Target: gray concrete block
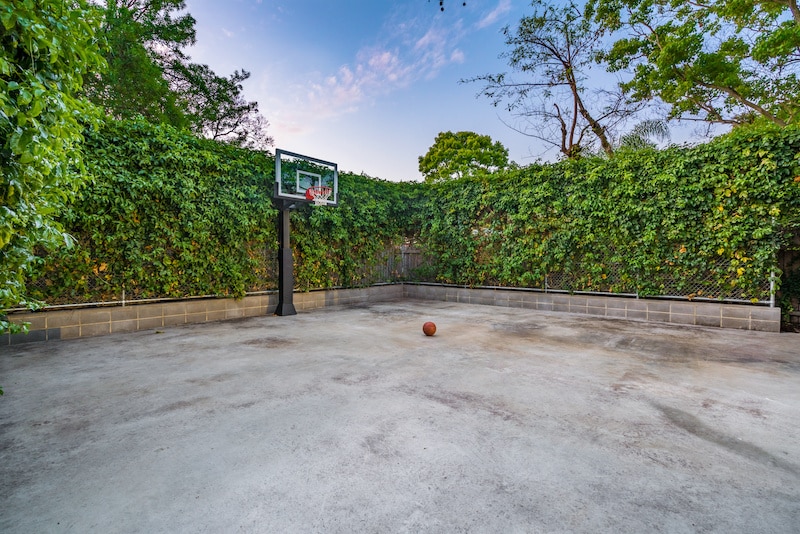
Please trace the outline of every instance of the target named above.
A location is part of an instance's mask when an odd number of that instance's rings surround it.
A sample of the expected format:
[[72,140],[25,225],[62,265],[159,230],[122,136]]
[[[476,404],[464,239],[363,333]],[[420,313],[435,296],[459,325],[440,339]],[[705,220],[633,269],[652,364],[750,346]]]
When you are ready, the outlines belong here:
[[656,311],[647,311],[647,321],[664,322],[669,322],[670,315],[668,312]]
[[186,324],[186,314],[181,314],[179,315],[166,315],[162,318],[163,322],[163,326],[174,326],[179,325]]
[[137,311],[138,317],[140,319],[146,319],[158,317],[163,317],[163,307],[159,304],[146,304],[144,305],[140,305],[135,307]]
[[10,314],[8,318],[16,324],[29,323],[28,327],[29,331],[40,330],[46,330],[47,326],[47,312],[42,312],[40,313]]
[[671,309],[671,302],[667,301],[647,300],[647,306],[648,312],[658,312],[669,313]]
[[627,318],[627,310],[623,308],[606,308],[606,314],[604,314],[608,317],[621,318]]
[[[569,312],[576,313],[590,313],[589,309],[590,307],[588,304],[588,299],[581,297],[571,297],[569,301]],[[604,311],[603,313],[600,315],[604,315]],[[604,310],[605,308],[601,308]]]
[[85,325],[101,323],[110,323],[111,317],[110,309],[85,309],[80,311],[80,324]]
[[751,314],[750,316],[751,320],[766,321],[775,321],[780,322],[781,318],[781,309],[777,307],[773,308],[765,307],[753,306],[751,309]]
[[631,309],[627,309],[624,316],[628,319],[641,320],[648,320],[648,312],[645,310]]
[[747,306],[742,306],[722,305],[722,315],[724,318],[739,319],[749,319],[754,308]]
[[130,320],[138,320],[138,311],[135,306],[126,306],[124,307],[119,307],[109,308],[110,312],[111,322]]
[[717,303],[703,302],[696,302],[692,304],[695,306],[695,315],[716,316],[721,316],[721,305]]
[[554,305],[563,305],[568,306],[571,301],[571,296],[562,294],[552,294],[551,298]]
[[218,311],[223,311],[227,309],[227,303],[228,299],[220,298],[218,299],[209,299],[205,301],[206,304],[205,309],[207,312]]
[[649,307],[647,301],[636,299],[620,299],[620,301],[624,303],[626,309],[632,311],[647,311]]
[[125,319],[127,320],[111,321],[110,331],[111,333],[126,332],[132,332],[138,330],[138,319]]
[[187,313],[185,317],[186,317],[186,324],[193,324],[204,323],[207,319],[207,315],[205,311],[200,312],[192,313]]
[[104,335],[109,334],[111,325],[110,321],[105,323],[82,324],[80,328],[80,337],[90,337]]
[[693,314],[689,314],[671,313],[670,315],[669,322],[673,324],[692,325],[696,324],[695,321],[695,317]]
[[696,311],[696,305],[691,303],[672,302],[670,307],[670,311],[672,314],[691,315],[695,315]]
[[200,299],[196,300],[192,300],[185,303],[185,312],[188,314],[198,314],[200,313],[205,314],[208,307],[208,303],[209,299]]
[[606,301],[605,305],[607,309],[611,309],[626,310],[628,307],[629,299],[613,298],[610,297],[605,299]]
[[587,307],[602,308],[607,308],[608,304],[608,299],[604,297],[590,297],[586,299]]
[[65,340],[74,339],[81,337],[81,327],[76,325],[77,326],[64,326],[59,328],[60,332],[61,338]]
[[47,328],[57,328],[65,326],[75,326],[80,324],[80,322],[78,310],[59,310],[55,311],[50,311],[46,312],[47,316]]
[[777,333],[781,331],[781,325],[780,320],[776,321],[764,321],[752,319],[750,325],[750,329],[756,331]]
[[[212,310],[214,311],[209,310],[206,314],[207,322],[215,321],[219,321],[228,318],[226,310]],[[140,322],[141,324],[141,319]]]
[[165,302],[162,308],[164,315],[164,317],[176,315],[186,316],[186,302]]
[[253,306],[249,307],[244,307],[244,313],[245,317],[255,317],[263,315],[265,309],[258,306]]
[[719,328],[721,325],[721,316],[701,315],[695,315],[695,324],[700,326],[715,327]]
[[723,316],[720,323],[722,328],[742,329],[746,330],[750,329],[750,320],[746,318],[732,318]]
[[[140,318],[138,321],[138,330],[146,330],[163,327],[163,317],[149,317],[147,318]],[[62,329],[62,337],[63,335],[63,327]]]

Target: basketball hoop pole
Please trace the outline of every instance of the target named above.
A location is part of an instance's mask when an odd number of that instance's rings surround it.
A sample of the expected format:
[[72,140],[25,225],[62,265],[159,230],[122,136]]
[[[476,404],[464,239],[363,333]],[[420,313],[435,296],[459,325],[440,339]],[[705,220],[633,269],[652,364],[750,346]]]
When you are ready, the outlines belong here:
[[298,204],[311,202],[318,206],[336,206],[338,202],[338,165],[334,163],[284,150],[275,149],[275,180],[273,194],[274,204],[279,211],[278,220],[279,247],[278,256],[278,303],[275,316],[297,315],[293,302],[294,283],[292,250],[290,242],[290,213]]
[[292,251],[290,243],[290,216],[294,203],[284,200],[276,200],[276,204],[279,209],[278,223],[279,237],[279,252],[278,256],[279,280],[278,303],[275,314],[281,316],[296,315],[297,313],[293,304],[293,260]]

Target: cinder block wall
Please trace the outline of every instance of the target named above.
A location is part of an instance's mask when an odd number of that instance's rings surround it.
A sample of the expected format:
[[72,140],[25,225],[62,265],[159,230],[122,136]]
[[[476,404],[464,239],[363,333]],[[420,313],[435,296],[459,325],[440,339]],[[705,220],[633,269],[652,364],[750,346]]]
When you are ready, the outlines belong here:
[[606,317],[678,324],[775,332],[780,332],[781,309],[762,306],[741,305],[707,302],[673,301],[654,299],[640,299],[600,295],[596,296],[545,293],[540,291],[494,288],[468,288],[430,284],[404,284],[404,298],[424,299],[561,312],[585,314]]
[[[780,308],[718,303],[637,299],[607,296],[574,295],[526,290],[491,288],[468,288],[430,284],[411,284],[407,283],[355,289],[341,289],[294,294],[293,302],[297,312],[332,306],[343,306],[407,299],[422,299],[583,314],[605,317],[677,324],[776,332],[780,331]],[[132,305],[121,307],[104,307],[11,314],[11,319],[17,323],[30,322],[29,334],[4,335],[0,340],[0,346],[28,342],[75,338],[154,329],[178,325],[268,315],[274,313],[278,299],[277,294],[271,293],[239,299],[200,299]]]
[[[9,317],[16,323],[30,322],[29,334],[4,335],[0,341],[0,346],[28,342],[75,338],[162,328],[171,326],[267,315],[274,313],[278,303],[278,294],[271,293],[257,296],[248,296],[241,299],[219,298],[210,298],[108,307],[58,310],[13,314]],[[402,285],[385,285],[354,289],[345,289],[294,294],[293,302],[297,312],[329,306],[350,305],[379,301],[397,300],[403,297]]]

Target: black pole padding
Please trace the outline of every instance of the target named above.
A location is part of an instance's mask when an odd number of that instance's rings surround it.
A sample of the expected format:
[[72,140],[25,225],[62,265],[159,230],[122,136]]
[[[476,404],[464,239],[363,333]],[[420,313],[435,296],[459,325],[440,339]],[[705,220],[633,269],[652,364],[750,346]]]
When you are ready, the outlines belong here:
[[296,315],[297,313],[293,304],[293,291],[294,287],[293,272],[293,260],[292,251],[290,243],[290,219],[291,209],[295,206],[286,201],[277,201],[279,209],[278,222],[279,240],[278,267],[279,273],[278,304],[274,315],[283,316]]

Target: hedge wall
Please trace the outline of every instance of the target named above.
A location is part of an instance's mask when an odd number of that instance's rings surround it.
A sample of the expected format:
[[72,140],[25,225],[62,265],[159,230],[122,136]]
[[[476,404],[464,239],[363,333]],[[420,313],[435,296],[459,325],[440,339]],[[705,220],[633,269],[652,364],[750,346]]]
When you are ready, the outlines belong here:
[[[568,289],[638,293],[643,296],[663,294],[668,289],[690,297],[725,297],[731,295],[756,299],[777,266],[777,254],[800,227],[800,129],[741,129],[700,146],[618,153],[613,159],[587,159],[548,165],[533,165],[509,173],[466,178],[457,182],[431,186],[421,236],[436,263],[432,269],[439,281],[459,284],[544,287],[545,275],[567,277]],[[695,294],[693,284],[703,277],[718,289],[716,294]]]
[[[277,211],[273,204],[274,157],[262,152],[244,150],[189,135],[171,128],[137,121],[108,124],[100,131],[86,136],[86,164],[91,179],[61,217],[66,230],[76,239],[76,247],[45,255],[38,279],[31,286],[33,296],[50,304],[120,300],[124,290],[125,299],[211,295],[243,296],[246,292],[276,288]],[[297,287],[309,288],[356,284],[367,266],[380,262],[383,251],[406,233],[407,198],[416,184],[397,184],[344,173],[340,177],[340,206],[335,209],[314,209],[306,205],[292,213],[292,237],[295,253]]]
[[[301,289],[369,284],[371,269],[385,261],[386,250],[402,242],[415,241],[431,260],[425,275],[428,279],[457,284],[544,287],[545,277],[560,278],[565,289],[638,293],[644,296],[673,292],[689,297],[762,297],[764,283],[777,268],[777,253],[800,229],[800,129],[744,128],[697,147],[619,153],[613,158],[530,166],[503,173],[476,176],[442,184],[395,183],[347,173],[340,174],[340,207],[326,210],[303,205],[291,214],[296,286]],[[264,153],[242,150],[142,122],[113,123],[87,137],[86,163],[91,179],[61,218],[78,246],[45,256],[31,296],[53,303],[119,300],[124,290],[127,299],[203,295],[233,295],[276,287],[277,212],[272,203],[274,157]],[[710,279],[715,290],[704,293],[692,284],[700,278]]]

